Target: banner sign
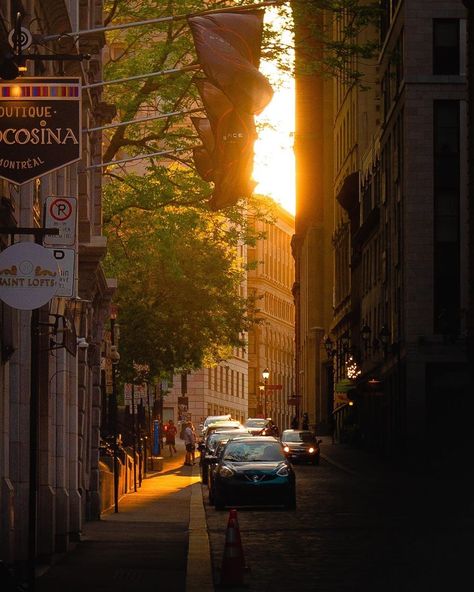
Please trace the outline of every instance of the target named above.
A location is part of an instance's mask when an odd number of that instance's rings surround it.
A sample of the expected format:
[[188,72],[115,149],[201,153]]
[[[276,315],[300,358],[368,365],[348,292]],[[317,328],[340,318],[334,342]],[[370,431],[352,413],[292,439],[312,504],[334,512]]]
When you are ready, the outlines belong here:
[[44,228],[56,228],[60,231],[58,235],[45,235],[43,243],[46,246],[51,245],[70,246],[74,246],[76,241],[77,198],[73,197],[66,197],[48,196],[45,201]]
[[20,242],[9,247],[0,253],[0,299],[13,308],[24,310],[31,310],[39,308],[48,302],[55,295],[58,288],[59,276],[58,264],[51,251],[35,243],[27,242]]
[[79,78],[36,78],[20,78],[14,81],[0,83],[0,177],[17,184],[22,184],[79,160],[81,156],[81,87]]

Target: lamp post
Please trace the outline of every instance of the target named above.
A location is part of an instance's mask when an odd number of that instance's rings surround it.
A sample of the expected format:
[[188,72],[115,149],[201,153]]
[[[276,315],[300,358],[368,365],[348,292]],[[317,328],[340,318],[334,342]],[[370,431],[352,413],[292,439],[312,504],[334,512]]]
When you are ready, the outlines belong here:
[[263,407],[262,403],[264,395],[264,391],[265,387],[263,383],[260,382],[258,385],[259,395],[258,393],[257,410],[257,416],[259,416],[264,413],[263,412]]
[[110,316],[111,342],[111,351],[110,356],[112,364],[112,392],[110,410],[110,418],[112,426],[114,442],[113,446],[114,486],[114,512],[118,513],[119,509],[118,505],[119,493],[118,456],[117,451],[118,446],[117,413],[116,368],[120,360],[120,355],[117,348],[115,336],[116,328],[115,322],[117,313],[115,309],[113,309]]
[[266,420],[267,414],[267,389],[268,381],[270,374],[268,368],[265,368],[262,373],[262,376],[264,380],[264,416]]

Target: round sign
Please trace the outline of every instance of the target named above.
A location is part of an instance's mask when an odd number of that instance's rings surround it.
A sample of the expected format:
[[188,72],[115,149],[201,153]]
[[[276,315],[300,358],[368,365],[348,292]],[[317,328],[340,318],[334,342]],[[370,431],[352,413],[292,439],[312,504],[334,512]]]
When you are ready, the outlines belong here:
[[9,247],[0,253],[0,299],[13,308],[24,310],[32,310],[40,307],[48,302],[55,295],[59,285],[59,270],[57,262],[51,251],[35,243],[27,242],[20,242]]
[[58,221],[65,221],[69,219],[73,211],[72,206],[69,200],[61,198],[55,198],[51,203],[49,207],[50,214],[52,218]]
[[[10,46],[15,49],[18,43],[22,51],[30,47],[33,41],[33,37],[30,31],[26,27],[21,27],[18,34],[17,29],[14,29],[9,32],[8,39]],[[19,33],[19,43],[17,42],[17,38]]]

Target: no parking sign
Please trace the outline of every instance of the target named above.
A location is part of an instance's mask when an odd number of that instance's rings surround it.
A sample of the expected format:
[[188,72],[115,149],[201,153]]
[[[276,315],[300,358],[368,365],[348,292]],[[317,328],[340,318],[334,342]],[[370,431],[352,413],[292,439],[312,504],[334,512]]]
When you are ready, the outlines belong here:
[[46,228],[56,228],[60,231],[58,235],[46,235],[44,239],[44,244],[50,246],[60,245],[63,246],[74,246],[76,238],[77,198],[73,197],[48,196],[45,202],[45,214],[44,219]]

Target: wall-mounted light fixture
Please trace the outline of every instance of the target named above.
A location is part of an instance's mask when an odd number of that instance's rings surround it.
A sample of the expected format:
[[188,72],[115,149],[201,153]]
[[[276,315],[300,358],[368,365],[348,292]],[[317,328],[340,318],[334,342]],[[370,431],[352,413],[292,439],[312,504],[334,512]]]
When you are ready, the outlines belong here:
[[88,348],[89,347],[89,343],[87,341],[85,337],[78,337],[77,340],[77,347],[84,350]]
[[377,336],[372,339],[372,330],[370,326],[366,324],[364,324],[361,329],[360,333],[364,346],[364,350],[366,353],[370,351],[376,352],[382,347],[385,356],[387,353],[391,334],[387,325],[383,324]]

